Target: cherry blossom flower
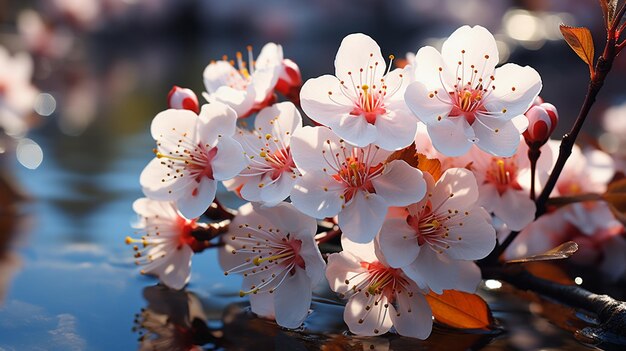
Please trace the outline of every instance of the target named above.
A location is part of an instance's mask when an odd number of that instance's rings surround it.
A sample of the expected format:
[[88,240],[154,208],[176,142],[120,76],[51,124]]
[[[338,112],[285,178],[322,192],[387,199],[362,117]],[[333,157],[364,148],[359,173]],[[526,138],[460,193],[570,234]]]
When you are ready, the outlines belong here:
[[421,171],[400,160],[385,162],[390,153],[374,145],[369,145],[363,148],[352,146],[341,139],[326,127],[305,127],[295,132],[291,140],[292,154],[297,167],[303,173],[290,196],[294,206],[307,215],[318,218],[332,217],[338,214],[338,223],[344,235],[356,242],[369,242],[374,238],[383,223],[388,206],[405,206],[418,201],[424,196],[426,188]]
[[244,61],[242,53],[238,52],[236,56],[236,61],[227,61],[227,56],[219,61],[211,62],[205,69],[203,74],[206,91],[203,95],[209,101],[218,101],[226,104],[235,110],[239,118],[243,118],[269,104],[273,97],[273,90],[277,82],[282,69],[283,55],[282,46],[272,43],[268,43],[262,49],[257,59],[253,57],[252,48],[248,46],[248,62]]
[[196,95],[191,89],[174,86],[168,94],[168,108],[173,109],[182,109],[189,110],[197,114],[200,110],[198,100]]
[[199,217],[210,205],[214,199],[218,180],[225,180],[233,178],[245,167],[246,162],[241,145],[232,138],[235,132],[236,114],[231,108],[218,102],[203,105],[199,116],[189,110],[167,110],[160,113],[152,120],[151,133],[157,143],[156,156],[146,167],[141,174],[140,181],[144,192],[147,196],[156,200],[175,201],[178,208],[183,215],[189,218]]
[[542,88],[541,78],[533,68],[527,66],[523,67],[513,64],[508,64],[495,69],[499,57],[495,39],[489,31],[479,26],[472,27],[464,26],[455,31],[444,43],[441,53],[431,46],[422,47],[417,53],[415,59],[417,63],[415,68],[416,80],[406,90],[405,97],[406,103],[416,116],[428,126],[428,132],[437,150],[449,156],[459,156],[468,152],[472,144],[493,155],[506,157],[514,155],[519,143],[519,135],[527,128],[527,121],[523,114],[527,111]]
[[300,98],[303,110],[312,120],[329,127],[338,135],[346,141],[362,148],[373,143],[387,150],[394,150],[408,146],[414,139],[416,127],[416,120],[405,105],[403,97],[407,82],[402,69],[391,70],[391,62],[388,70],[378,45],[370,36],[358,33],[346,36],[341,43],[335,59],[335,76],[327,75],[308,80],[302,87]]
[[188,282],[190,278],[191,258],[194,252],[202,251],[206,246],[199,242],[190,234],[198,226],[195,219],[187,219],[179,213],[174,203],[165,201],[158,201],[146,198],[140,198],[133,203],[133,209],[139,216],[139,220],[134,227],[142,234],[138,240],[127,236],[126,244],[134,244],[136,264],[144,266],[140,273],[157,275],[162,283],[174,289],[182,289]]
[[[608,182],[613,178],[615,171],[615,165],[613,159],[607,154],[599,150],[591,149],[587,149],[583,151],[576,145],[573,146],[572,152],[559,177],[552,195],[563,196],[573,196],[588,193],[602,193],[606,190]],[[552,140],[548,144],[556,154],[558,149],[560,142]]]
[[238,273],[244,276],[241,296],[249,296],[253,312],[263,317],[274,318],[279,325],[289,328],[295,328],[301,325],[307,315],[311,304],[312,290],[324,277],[325,264],[314,240],[317,224],[315,220],[300,213],[290,203],[281,203],[274,207],[264,207],[248,203],[240,208],[239,212],[232,222],[230,232],[224,236],[225,247],[220,252],[220,262],[227,274]]
[[[531,200],[529,192],[531,175],[530,168],[530,163],[527,156],[528,146],[523,142],[512,157],[497,157],[482,151],[476,147],[472,148],[466,156],[458,158],[454,163],[458,166],[467,166],[474,174],[479,185],[479,204],[504,222],[509,230],[520,230],[534,220],[536,209],[535,202]],[[552,167],[552,149],[543,146],[542,153],[537,163],[536,180],[536,188],[541,189],[541,185],[546,182]]]
[[326,276],[332,290],[344,297],[349,298],[344,311],[344,320],[352,333],[365,336],[381,335],[389,331],[393,325],[398,334],[421,339],[425,339],[430,335],[432,327],[432,312],[423,294],[428,290],[423,290],[400,269],[391,267],[380,253],[376,250],[373,242],[365,244],[357,244],[344,237],[341,242],[344,251],[329,255]]
[[32,113],[34,105],[38,92],[31,82],[33,71],[33,63],[31,58],[27,54],[22,53],[11,56],[5,48],[0,45],[0,129],[3,129],[6,134],[12,136],[23,136],[28,130],[27,116]]
[[260,111],[256,117],[253,132],[240,129],[236,138],[242,145],[249,162],[247,167],[241,172],[239,176],[225,183],[228,190],[238,190],[241,197],[249,201],[260,202],[270,206],[277,204],[288,197],[294,186],[297,178],[300,174],[297,169],[291,155],[290,142],[292,134],[298,129],[302,127],[302,119],[295,105],[289,102],[275,104]]
[[429,288],[440,295],[444,289],[453,289],[474,292],[481,278],[480,270],[473,261],[486,257],[493,249],[496,241],[495,230],[490,222],[490,216],[478,203],[478,186],[475,178],[469,170],[458,168],[447,169],[437,183],[429,173],[423,173],[427,186],[427,195],[420,202],[408,206],[407,215],[386,220],[379,233],[377,242],[390,267],[399,268],[422,288]]

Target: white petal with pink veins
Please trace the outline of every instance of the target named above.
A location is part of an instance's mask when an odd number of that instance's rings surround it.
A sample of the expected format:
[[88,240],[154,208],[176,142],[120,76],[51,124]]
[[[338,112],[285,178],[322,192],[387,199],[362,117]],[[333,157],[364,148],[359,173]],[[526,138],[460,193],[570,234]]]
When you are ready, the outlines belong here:
[[454,231],[450,231],[448,244],[451,246],[444,252],[450,257],[459,260],[476,260],[484,258],[492,251],[496,243],[496,232],[490,221],[486,220],[488,214],[480,207],[476,206],[468,211],[469,214],[462,218],[463,227],[457,227]]
[[199,183],[192,187],[186,189],[192,192],[184,195],[179,197],[176,203],[179,210],[186,218],[193,218],[200,217],[208,208],[214,200],[217,186],[217,182],[206,177],[202,177]]
[[471,128],[464,118],[457,118],[453,119],[447,118],[432,124],[427,124],[428,133],[432,139],[433,145],[438,151],[445,155],[450,157],[463,155],[468,152],[473,144],[468,138],[467,133],[471,131]]
[[275,315],[277,324],[287,328],[296,328],[300,326],[308,314],[311,303],[312,292],[311,291],[311,283],[309,278],[305,272],[299,267],[295,267],[295,274],[288,273],[280,288],[274,291],[275,299]]
[[[292,137],[291,142],[291,150],[293,159],[298,169],[303,172],[316,171],[320,171],[326,167],[329,174],[334,174],[332,169],[329,166],[329,160],[331,156],[325,156],[322,150],[330,155],[331,150],[338,152],[341,148],[339,141],[339,137],[328,128],[324,127],[311,127],[307,126],[297,130]],[[352,148],[348,146],[348,152]]]
[[[271,181],[271,183],[265,182],[258,200],[264,203],[268,206],[271,206],[276,204],[287,198],[293,190],[296,183],[297,179],[293,177],[293,172],[283,172],[279,177]],[[256,185],[257,189],[258,185]]]
[[190,277],[191,261],[191,257],[193,253],[192,249],[186,245],[182,245],[177,251],[170,253],[169,258],[167,261],[161,264],[158,274],[160,281],[169,287],[178,290],[183,288],[188,282]]
[[363,262],[371,262],[384,261],[376,250],[375,243],[373,240],[365,243],[360,243],[350,240],[347,236],[343,235],[341,238],[341,246],[345,253],[349,253],[360,261]]
[[300,114],[294,104],[290,102],[281,102],[265,108],[259,112],[255,119],[255,130],[262,135],[268,133],[274,136],[279,137],[287,144],[295,130],[302,127],[302,119]]
[[388,219],[384,222],[377,239],[378,245],[387,262],[391,267],[400,268],[410,264],[416,259],[420,251],[420,247],[417,240],[415,230],[408,225],[405,219]]
[[[336,75],[343,81],[350,82],[350,76],[348,72],[352,73],[353,77],[357,78],[361,69],[364,73],[370,69],[370,66],[375,68],[374,81],[377,82],[383,75],[386,68],[386,64],[381,52],[379,45],[370,37],[361,33],[355,33],[347,36],[343,39],[339,48],[334,62]],[[369,82],[362,82],[367,85]],[[369,71],[369,75],[373,74]]]
[[494,214],[498,217],[512,230],[517,231],[521,230],[534,220],[536,208],[534,201],[531,200],[528,193],[524,191],[517,191],[510,189],[501,194],[500,205],[493,208]]
[[353,198],[338,215],[338,224],[345,236],[351,240],[358,243],[363,243],[372,241],[380,229],[384,220],[388,206],[384,198],[376,194],[368,193],[358,190],[355,194]]
[[229,179],[234,177],[246,167],[246,162],[241,145],[231,137],[225,137],[220,138],[217,144],[217,152],[211,163],[214,179],[221,180]]
[[[454,32],[450,36],[444,43],[441,51],[443,59],[446,63],[449,70],[455,72],[459,66],[458,62],[462,62],[458,74],[459,77],[470,77],[475,76],[474,70],[478,70],[478,77],[482,77],[487,82],[499,60],[499,55],[495,39],[491,33],[483,27],[479,26],[470,27],[466,25],[459,28]],[[498,85],[497,79],[495,84]]]
[[411,144],[414,140],[417,129],[417,120],[405,106],[395,110],[389,109],[386,114],[377,116],[375,124],[376,134],[375,144],[386,150],[394,150],[403,148]]
[[430,199],[434,207],[436,207],[445,202],[443,209],[459,210],[468,208],[477,202],[479,193],[475,175],[470,171],[463,168],[452,168],[445,171],[435,185],[436,189]]
[[407,88],[404,96],[407,106],[415,115],[419,120],[428,125],[438,123],[439,118],[443,119],[447,117],[451,110],[451,103],[446,91],[439,89],[437,95],[435,96],[434,91],[430,89],[420,81],[417,81],[410,84]]
[[405,206],[420,201],[424,196],[426,192],[426,185],[421,171],[409,165],[405,162],[401,160],[395,160],[386,165],[382,175],[372,180],[372,183],[377,195],[383,197],[388,206]]
[[[369,294],[366,296],[365,292],[360,292],[351,297],[345,307],[344,314],[344,320],[352,333],[364,336],[369,336],[380,335],[388,332],[392,325],[391,314],[395,314],[395,309],[389,302],[386,296],[373,295]],[[374,302],[375,298],[380,298],[380,300],[376,305]],[[366,306],[371,306],[367,310]]]
[[482,150],[496,156],[505,157],[509,157],[515,154],[520,143],[520,133],[512,121],[508,121],[502,122],[499,120],[482,117],[478,117],[472,126],[477,139],[476,145]]
[[290,196],[292,202],[298,210],[310,216],[317,218],[322,218],[335,216],[341,210],[344,200],[340,197],[343,193],[343,189],[338,182],[324,173],[319,171],[313,171],[304,174],[298,180]]
[[338,116],[350,113],[354,107],[352,99],[345,96],[342,92],[339,79],[331,75],[324,75],[317,78],[307,80],[302,87],[300,95],[302,108],[308,117],[317,122],[328,126],[332,128],[336,126],[339,122]]
[[497,87],[492,92],[485,100],[485,107],[490,111],[495,111],[499,112],[505,109],[507,110],[497,118],[501,120],[508,120],[514,117],[525,113],[535,100],[542,88],[542,81],[540,76],[534,68],[527,66],[522,67],[516,64],[508,63],[496,69],[494,85]]
[[394,327],[399,334],[405,336],[412,337],[424,340],[429,336],[432,330],[432,312],[428,303],[415,284],[408,284],[412,295],[411,297],[404,288],[397,296],[396,307],[396,313],[391,315]]

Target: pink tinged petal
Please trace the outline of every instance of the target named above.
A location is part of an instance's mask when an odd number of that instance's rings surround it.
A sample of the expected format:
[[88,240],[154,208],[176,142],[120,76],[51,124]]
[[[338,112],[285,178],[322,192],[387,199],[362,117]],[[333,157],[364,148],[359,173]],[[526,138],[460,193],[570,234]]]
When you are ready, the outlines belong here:
[[592,182],[597,183],[604,183],[599,191],[605,191],[604,184],[608,183],[613,177],[615,173],[615,164],[613,158],[608,154],[602,151],[593,149],[589,149],[584,151],[584,157],[586,157],[587,163],[587,171]]
[[[284,202],[272,207],[267,207],[257,204],[254,205],[254,211],[259,215],[265,218],[271,225],[271,227],[278,228],[284,232],[288,232],[298,238],[306,239],[309,238],[313,238],[317,230],[317,223],[315,219],[299,212],[296,207],[289,203]],[[304,242],[302,246],[306,246]]]
[[431,250],[422,250],[416,261],[410,265],[402,269],[412,280],[415,275],[418,280],[426,282],[432,291],[438,294],[442,293],[444,289],[455,289],[473,293],[481,279],[480,269],[471,261],[462,261],[452,259],[443,254],[439,254]]
[[140,176],[140,182],[143,191],[146,196],[153,199],[167,201],[175,200],[182,196],[182,191],[193,183],[195,183],[194,179],[187,177],[179,177],[173,180],[169,174],[171,173],[171,169],[164,165],[162,160],[158,158],[154,158],[144,169]]
[[476,179],[472,172],[464,168],[450,168],[444,172],[440,179],[436,182],[431,201],[435,207],[444,202],[443,210],[459,210],[472,207],[477,202],[479,194]]
[[210,94],[214,93],[221,87],[227,85],[231,77],[237,77],[242,80],[243,80],[239,73],[229,62],[222,60],[208,64],[203,73],[203,77],[206,90]]
[[534,220],[536,209],[535,203],[530,199],[528,194],[524,191],[518,191],[510,189],[501,194],[500,206],[494,207],[493,210],[494,214],[502,220],[506,224],[509,229],[516,231],[521,230]]
[[190,278],[191,258],[193,251],[188,245],[182,245],[180,248],[173,252],[168,252],[168,261],[161,264],[161,270],[158,274],[160,281],[169,287],[178,290],[183,288],[188,282]]
[[438,89],[437,95],[435,95],[434,90],[430,89],[420,81],[417,81],[410,84],[407,88],[404,97],[407,106],[419,120],[428,125],[437,123],[441,119],[446,119],[452,108],[447,92]]
[[333,128],[337,126],[339,122],[338,116],[348,114],[353,110],[354,106],[352,99],[347,97],[342,93],[339,79],[330,75],[325,75],[317,78],[307,80],[302,87],[300,95],[302,109],[309,118],[319,123]]
[[424,340],[429,336],[432,330],[432,311],[427,301],[414,284],[410,284],[415,289],[411,289],[412,296],[408,296],[406,288],[401,290],[396,294],[397,298],[396,305],[396,313],[390,315],[395,329],[402,336],[412,337]]
[[417,240],[415,231],[407,224],[406,219],[387,219],[384,223],[377,238],[377,242],[381,252],[390,266],[396,268],[400,268],[410,264],[416,259],[420,251],[420,247]]
[[378,252],[376,252],[375,242],[373,240],[365,243],[360,243],[352,241],[351,239],[344,235],[341,238],[341,245],[344,252],[348,253],[357,258],[361,261],[366,262],[373,262],[382,261],[381,257],[380,257]]
[[349,143],[359,147],[364,147],[378,139],[378,134],[376,126],[368,123],[366,119],[359,116],[354,116],[350,114],[344,114],[338,117],[339,122],[337,125],[331,128],[337,135]]
[[[258,200],[255,200],[262,202],[268,206],[272,206],[279,203],[287,198],[293,190],[297,180],[294,176],[292,172],[284,172],[270,184],[264,186],[260,190],[260,196]],[[258,185],[255,186],[258,188]]]
[[500,207],[501,203],[501,199],[496,187],[492,183],[487,183],[479,186],[479,204],[483,207],[489,212],[493,212],[495,208]]
[[186,218],[196,218],[201,216],[208,208],[214,200],[217,186],[217,182],[204,176],[199,183],[194,181],[195,185],[191,189],[190,193],[185,194],[177,199],[176,203],[179,210]]
[[485,107],[487,110],[502,114],[497,117],[501,120],[508,120],[514,117],[525,113],[533,103],[542,88],[542,81],[540,75],[532,67],[526,66],[523,67],[515,64],[510,63],[497,68],[495,72],[495,80],[493,83],[496,87],[485,100]]
[[217,152],[211,163],[214,179],[219,180],[224,180],[232,178],[239,174],[246,166],[247,162],[240,144],[231,137],[223,137],[219,139],[217,146]]
[[[344,320],[352,333],[363,336],[370,336],[381,335],[389,331],[392,325],[391,314],[395,314],[395,309],[385,296],[367,294],[364,292],[355,294],[351,297],[345,307],[344,314]],[[380,299],[376,305],[374,301]],[[369,305],[369,309],[365,308]]]
[[386,150],[394,150],[406,147],[414,141],[417,130],[417,124],[415,118],[407,108],[404,106],[400,109],[393,110],[389,109],[386,114],[378,116],[376,120],[375,125],[377,136],[373,143]]
[[251,311],[259,316],[267,318],[275,319],[275,297],[273,293],[271,294],[267,292],[263,292],[259,293],[253,294],[248,294],[251,307]]
[[442,119],[442,120],[429,125],[427,124],[428,133],[432,140],[435,149],[445,155],[451,157],[464,155],[468,152],[473,144],[468,138],[467,133],[471,131],[471,128],[463,118],[458,118],[454,119]]
[[[347,36],[343,39],[339,48],[334,62],[335,66],[335,75],[340,79],[346,82],[350,82],[350,76],[347,72],[351,72],[356,84],[360,83],[359,78],[360,70],[363,69],[363,77],[365,77],[365,73],[369,71],[368,77],[371,77],[372,73],[369,66],[373,66],[375,70],[374,77],[374,82],[378,82],[383,75],[386,69],[386,64],[381,52],[379,45],[370,37],[361,33],[355,33]],[[369,82],[362,82],[362,84],[369,84]]]
[[[193,138],[195,134],[198,117],[195,113],[187,110],[168,109],[157,114],[152,121],[151,126],[151,134],[154,140],[162,140],[165,136],[172,135],[177,135],[173,140],[178,140],[180,135],[187,133],[189,138]],[[172,146],[175,147],[174,141]]]
[[[326,263],[323,258],[314,239],[313,235],[314,231],[309,234],[302,233],[294,235],[302,241],[302,245],[299,254],[305,263],[305,272],[310,280],[311,288],[313,288],[322,281],[324,280],[326,269]],[[314,229],[318,229],[316,225]],[[316,222],[314,222],[315,226]]]
[[477,206],[466,211],[470,214],[464,216],[461,221],[464,225],[455,227],[455,229],[450,231],[449,236],[449,247],[445,252],[449,257],[459,260],[477,260],[485,257],[494,249],[496,242],[496,231],[490,222],[487,212],[480,207]]
[[241,177],[246,181],[240,190],[240,194],[242,198],[248,201],[261,202],[261,193],[263,188],[258,185],[262,182],[260,177]]
[[[340,150],[341,146],[339,143],[340,138],[328,128],[324,127],[311,127],[307,126],[295,131],[291,140],[291,150],[293,159],[298,169],[303,172],[318,171],[328,168],[329,174],[332,174],[326,158],[322,151],[328,153],[332,150]],[[347,146],[345,151],[351,152],[352,148]],[[326,143],[330,140],[330,144]]]
[[476,145],[482,150],[496,156],[505,157],[510,157],[515,154],[520,143],[520,132],[512,121],[501,122],[497,120],[488,118],[478,117],[476,121],[472,126],[477,139]]
[[265,108],[259,112],[255,119],[255,130],[262,135],[269,133],[274,136],[278,137],[282,140],[288,143],[289,140],[294,131],[302,127],[302,119],[299,112],[293,103],[289,102],[281,102]]
[[364,243],[372,241],[380,229],[384,220],[388,206],[384,198],[376,194],[368,193],[361,191],[357,191],[352,199],[338,215],[338,224],[345,236],[351,240],[358,243]]
[[235,134],[236,128],[237,115],[234,110],[227,105],[219,102],[213,102],[208,104],[204,104],[199,115],[198,132],[198,137],[203,144],[208,144],[211,146],[215,146],[220,136],[232,137]]
[[[454,31],[444,43],[441,51],[443,59],[446,63],[447,67],[450,71],[455,72],[459,66],[458,61],[462,62],[458,75],[460,77],[471,77],[475,69],[479,71],[478,75],[488,82],[499,60],[499,55],[495,39],[489,31],[483,27],[479,26],[463,26]],[[498,82],[496,79],[496,86]]]
[[338,294],[346,294],[352,287],[357,280],[353,281],[352,284],[346,284],[346,281],[348,281],[365,270],[361,267],[360,262],[356,257],[349,253],[344,251],[345,252],[334,253],[329,256],[325,275],[331,289]]
[[322,172],[316,171],[306,173],[299,178],[290,196],[292,202],[298,210],[312,217],[319,218],[332,217],[338,214],[344,204],[344,200],[340,197],[343,193],[343,189],[337,181]]
[[372,180],[372,184],[377,194],[382,197],[388,206],[405,206],[420,201],[424,196],[426,192],[426,184],[421,171],[409,165],[405,162],[401,160],[395,160],[386,165],[382,175]]
[[275,302],[276,322],[281,326],[288,328],[296,328],[300,326],[307,316],[311,303],[312,293],[310,280],[307,274],[299,267],[295,267],[295,274],[288,273],[287,277],[278,288],[274,291],[275,297]]

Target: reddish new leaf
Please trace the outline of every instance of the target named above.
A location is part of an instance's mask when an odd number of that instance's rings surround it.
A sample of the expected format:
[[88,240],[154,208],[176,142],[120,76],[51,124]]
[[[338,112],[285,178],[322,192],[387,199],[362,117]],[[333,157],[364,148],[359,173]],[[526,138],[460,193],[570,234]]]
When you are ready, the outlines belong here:
[[566,42],[583,61],[588,64],[591,76],[593,76],[594,48],[593,37],[592,39],[591,33],[587,27],[571,27],[563,25],[560,25],[561,32]]
[[441,295],[430,292],[426,297],[436,320],[441,323],[454,328],[465,329],[489,329],[493,318],[489,309],[485,301],[477,295],[454,290],[444,290]]
[[507,261],[506,263],[521,263],[539,261],[543,261],[556,260],[568,258],[575,253],[578,249],[578,245],[573,241],[569,241],[562,244],[543,253],[519,259],[515,259]]
[[437,159],[429,159],[425,154],[418,153],[417,155],[418,163],[417,168],[424,172],[430,173],[436,181],[441,177],[442,173],[441,166],[441,162]]
[[417,167],[418,163],[418,160],[416,156],[416,148],[415,143],[413,143],[406,148],[399,150],[395,151],[387,158],[386,162],[390,162],[396,160],[402,160],[406,162],[413,167]]
[[601,6],[607,29],[611,27],[615,17],[617,5],[617,0],[599,0]]

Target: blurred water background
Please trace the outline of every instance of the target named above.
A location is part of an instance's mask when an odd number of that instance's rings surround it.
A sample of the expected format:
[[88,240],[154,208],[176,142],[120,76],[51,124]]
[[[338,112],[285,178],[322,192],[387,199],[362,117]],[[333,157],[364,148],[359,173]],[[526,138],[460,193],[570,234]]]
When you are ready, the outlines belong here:
[[[497,35],[502,59],[537,68],[544,80],[543,98],[560,108],[561,122],[556,134],[563,134],[573,119],[586,90],[587,69],[560,38],[558,24],[589,25],[598,43],[603,39],[601,13],[595,0],[514,0],[401,0],[295,1],[265,0],[196,1],[190,0],[0,0],[0,43],[12,52],[28,51],[35,57],[34,83],[44,94],[40,98],[28,137],[41,146],[44,160],[34,170],[23,166],[14,157],[12,141],[4,141],[1,170],[12,186],[3,185],[0,243],[0,350],[131,350],[139,347],[135,315],[150,304],[168,305],[186,294],[157,291],[155,279],[140,276],[123,238],[132,232],[132,201],[142,196],[137,177],[153,155],[149,126],[151,118],[166,107],[166,94],[173,85],[189,87],[199,95],[203,90],[202,71],[209,61],[244,49],[249,43],[257,49],[270,40],[283,45],[285,56],[299,63],[304,79],[332,72],[334,55],[344,35],[363,31],[377,40],[386,54],[402,57],[424,45],[441,45],[442,39],[463,24],[481,24]],[[226,319],[224,309],[233,302],[240,306],[238,279],[224,276],[212,251],[194,256],[192,281],[187,290],[200,301],[209,325],[232,337],[228,349],[264,348],[290,349],[414,349],[418,347],[445,350],[485,347],[491,349],[583,348],[568,333],[529,313],[529,307],[505,300],[493,301],[493,292],[487,293],[495,312],[509,332],[502,335],[467,335],[438,330],[427,344],[396,337],[367,340],[345,337],[340,308],[319,301],[305,333],[285,332],[264,321],[238,317]],[[623,100],[622,87],[626,65],[620,60],[585,132],[589,137],[596,134],[598,118],[606,107]],[[16,189],[27,199],[15,206],[10,188]]]

